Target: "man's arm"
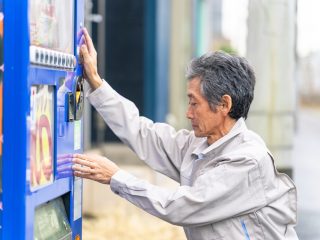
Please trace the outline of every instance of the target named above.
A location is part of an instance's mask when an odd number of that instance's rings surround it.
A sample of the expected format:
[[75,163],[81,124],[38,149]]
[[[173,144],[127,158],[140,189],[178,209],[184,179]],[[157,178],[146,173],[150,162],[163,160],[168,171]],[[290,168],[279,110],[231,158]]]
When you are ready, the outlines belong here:
[[93,93],[89,95],[89,100],[98,111],[115,134],[134,151],[137,155],[154,169],[170,177],[175,180],[179,181],[179,171],[182,159],[188,146],[189,138],[191,135],[189,131],[184,130],[177,133],[173,128],[165,124],[155,124],[150,120],[139,116],[138,110],[134,104],[118,94],[106,83],[102,81],[97,71],[97,54],[92,41],[86,29],[84,27],[79,34],[80,38],[80,53],[81,59],[84,69],[85,78],[89,84]]
[[161,123],[154,123],[149,119],[139,116],[139,112],[135,105],[130,101],[126,99],[113,90],[110,85],[104,82],[100,87],[88,95],[88,99],[100,114],[108,125],[116,135],[138,155],[140,159],[141,159],[154,169],[170,177],[175,180],[179,181],[179,173],[182,160],[190,144],[190,141],[194,140],[194,136],[192,132],[186,130],[182,130],[178,132],[172,127],[167,124]]
[[193,186],[182,186],[174,190],[169,190],[156,186],[137,178],[120,169],[111,179],[110,185],[113,192],[126,199],[140,208],[153,215],[173,224],[183,226],[200,226],[215,223],[226,219],[255,211],[266,205],[266,198],[257,164],[252,160],[247,160],[242,167],[237,163],[224,164],[210,170],[197,178]]
[[75,176],[81,177],[97,181],[103,183],[110,184],[112,191],[122,197],[149,213],[175,225],[188,226],[198,226],[210,224],[224,220],[233,217],[255,211],[267,204],[267,200],[265,194],[261,176],[257,162],[251,159],[239,159],[239,161],[231,162],[223,164],[208,170],[198,177],[196,179],[192,186],[181,186],[174,190],[170,190],[153,185],[143,180],[137,178],[125,171],[121,170],[111,161],[103,157],[79,154],[75,154],[73,158],[73,168]]

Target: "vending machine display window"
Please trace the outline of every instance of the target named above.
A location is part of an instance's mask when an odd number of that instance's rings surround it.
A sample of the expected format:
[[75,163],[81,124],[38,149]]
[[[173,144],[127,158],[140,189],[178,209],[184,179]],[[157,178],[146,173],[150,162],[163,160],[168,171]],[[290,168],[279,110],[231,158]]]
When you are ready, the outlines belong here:
[[36,85],[31,87],[30,112],[30,137],[31,135],[30,144],[30,185],[32,191],[53,182],[53,176],[54,140],[54,118],[55,114],[54,107],[54,86],[44,85]]
[[73,54],[74,44],[73,38],[74,34],[74,0],[30,0],[29,5],[30,38],[30,44],[34,46],[46,48],[66,53]]
[[36,208],[35,212],[34,225],[34,239],[37,240],[71,240],[72,235],[70,226],[66,212],[63,202],[61,198],[56,199],[51,201],[47,203],[43,204]]

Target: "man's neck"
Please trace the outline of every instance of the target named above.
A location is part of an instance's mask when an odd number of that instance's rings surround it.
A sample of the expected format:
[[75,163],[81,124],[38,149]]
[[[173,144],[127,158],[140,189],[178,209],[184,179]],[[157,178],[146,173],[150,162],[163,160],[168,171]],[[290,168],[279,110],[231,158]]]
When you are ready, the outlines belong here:
[[219,129],[213,134],[207,137],[207,142],[209,146],[221,138],[229,133],[237,121],[237,120],[230,118],[226,118],[226,119]]

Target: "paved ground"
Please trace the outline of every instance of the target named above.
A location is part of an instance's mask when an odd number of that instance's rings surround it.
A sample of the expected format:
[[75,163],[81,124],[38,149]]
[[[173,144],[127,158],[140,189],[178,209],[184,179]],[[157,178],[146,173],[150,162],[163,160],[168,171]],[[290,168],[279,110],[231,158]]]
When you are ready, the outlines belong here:
[[294,164],[294,178],[298,191],[298,222],[297,231],[301,240],[320,240],[320,109],[312,108],[314,109],[303,109],[299,110],[297,132],[295,139],[295,147],[293,152]]

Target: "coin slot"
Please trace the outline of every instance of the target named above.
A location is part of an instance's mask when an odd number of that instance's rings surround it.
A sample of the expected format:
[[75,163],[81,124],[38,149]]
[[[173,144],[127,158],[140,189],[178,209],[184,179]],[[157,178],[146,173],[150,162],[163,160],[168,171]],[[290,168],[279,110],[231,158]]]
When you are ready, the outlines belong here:
[[80,120],[82,116],[84,104],[84,81],[82,77],[80,75],[77,79],[76,83],[75,98],[75,105],[76,103],[75,110],[75,120]]

